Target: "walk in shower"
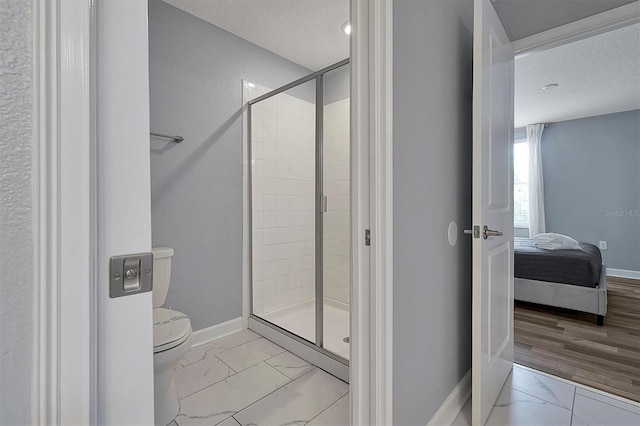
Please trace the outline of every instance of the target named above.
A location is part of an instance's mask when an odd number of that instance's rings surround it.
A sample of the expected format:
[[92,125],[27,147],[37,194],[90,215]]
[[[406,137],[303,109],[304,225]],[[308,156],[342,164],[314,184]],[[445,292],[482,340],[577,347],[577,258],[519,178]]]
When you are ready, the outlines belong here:
[[349,348],[350,246],[350,195],[349,151],[350,139],[349,61],[345,60],[273,91],[253,83],[244,82],[245,99],[249,99],[247,115],[248,209],[250,237],[248,266],[250,290],[249,327],[259,332],[276,333],[303,348],[303,352],[313,350],[315,354],[348,367]]

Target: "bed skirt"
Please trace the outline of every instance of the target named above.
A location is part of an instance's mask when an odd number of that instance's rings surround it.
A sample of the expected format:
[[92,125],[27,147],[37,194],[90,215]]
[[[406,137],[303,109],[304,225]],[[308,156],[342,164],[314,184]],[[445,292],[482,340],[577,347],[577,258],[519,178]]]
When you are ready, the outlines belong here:
[[580,286],[519,278],[514,278],[514,299],[516,300],[569,309],[591,313],[604,317],[607,311],[606,267],[603,263],[599,284],[596,288],[592,288]]

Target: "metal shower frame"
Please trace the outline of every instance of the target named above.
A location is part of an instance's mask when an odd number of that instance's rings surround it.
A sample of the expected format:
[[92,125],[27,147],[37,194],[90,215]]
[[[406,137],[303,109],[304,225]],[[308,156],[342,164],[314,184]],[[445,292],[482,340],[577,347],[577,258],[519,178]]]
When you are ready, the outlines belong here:
[[313,80],[316,80],[315,143],[315,165],[316,169],[315,186],[315,305],[315,342],[312,342],[254,314],[253,309],[253,242],[252,167],[248,167],[248,201],[249,223],[248,229],[249,235],[249,318],[298,342],[348,367],[350,361],[325,349],[323,345],[323,283],[323,191],[323,136],[324,114],[324,75],[349,65],[351,59],[345,59],[269,92],[247,102],[248,108],[247,120],[248,134],[248,164],[252,165],[252,106],[262,101]]

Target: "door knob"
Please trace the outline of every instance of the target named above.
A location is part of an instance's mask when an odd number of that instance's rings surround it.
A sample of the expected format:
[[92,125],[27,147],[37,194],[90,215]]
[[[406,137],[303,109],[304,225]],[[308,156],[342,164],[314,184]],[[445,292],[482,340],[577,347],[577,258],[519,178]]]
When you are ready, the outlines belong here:
[[488,226],[485,225],[483,229],[483,238],[486,239],[490,236],[503,236],[503,232],[499,231],[493,230],[488,229]]

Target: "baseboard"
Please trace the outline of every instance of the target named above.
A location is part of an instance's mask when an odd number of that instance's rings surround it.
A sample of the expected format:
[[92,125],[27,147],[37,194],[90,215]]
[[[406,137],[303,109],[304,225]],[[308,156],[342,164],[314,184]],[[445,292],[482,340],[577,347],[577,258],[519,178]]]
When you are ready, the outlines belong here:
[[635,279],[640,279],[640,271],[628,270],[619,269],[607,268],[607,276]]
[[243,330],[243,325],[242,316],[234,319],[202,329],[193,332],[192,337],[192,347],[201,346],[214,340],[239,331]]
[[427,426],[434,426],[451,425],[455,419],[465,406],[471,396],[471,370],[469,370],[452,391],[445,400],[441,406],[427,424]]

